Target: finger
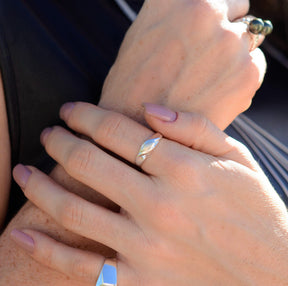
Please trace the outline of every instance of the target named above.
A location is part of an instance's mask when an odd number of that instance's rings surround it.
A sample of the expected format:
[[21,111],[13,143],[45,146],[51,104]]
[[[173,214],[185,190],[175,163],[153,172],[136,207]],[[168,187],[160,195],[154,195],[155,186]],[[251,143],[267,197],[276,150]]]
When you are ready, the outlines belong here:
[[[72,104],[64,105],[60,112],[61,118],[64,119],[68,126],[78,132],[92,138],[98,144],[127,160],[135,165],[136,157],[142,144],[154,133],[149,129],[121,114],[114,112],[105,110],[91,104],[77,102]],[[75,178],[83,182],[82,175],[79,179],[72,164],[76,165],[73,153],[73,148],[83,153],[88,153],[80,145],[84,143],[75,138],[73,139],[71,134],[63,133],[63,129],[56,128],[46,138],[44,145],[49,155],[53,157],[58,162],[66,169],[69,174],[72,171]],[[129,174],[121,169],[127,170],[119,163],[114,162],[114,158],[107,159],[102,151],[98,149],[97,154],[92,155],[93,161],[86,159],[90,163],[81,164],[84,169],[81,173],[87,176],[96,177],[91,170],[91,167],[95,173],[99,173],[99,181],[104,176],[110,184],[111,178],[122,176],[122,182],[127,184]],[[142,169],[149,174],[156,176],[166,169],[167,165],[164,159],[157,162],[147,159]],[[145,190],[149,190],[150,186],[147,183],[147,176],[141,184],[140,180],[132,178],[132,185],[127,190],[139,189],[139,186],[145,186]],[[102,162],[107,162],[103,168],[106,167],[106,174],[102,174],[98,169]],[[167,143],[163,138],[157,147],[153,152],[161,150],[161,146]],[[89,148],[90,153],[95,153],[94,148]],[[67,167],[68,161],[73,162]],[[107,166],[112,166],[110,171]],[[136,177],[138,172],[134,171]],[[168,154],[164,150],[165,156]],[[119,168],[119,173],[117,176],[118,168]],[[125,188],[125,184],[121,185]]]
[[[166,137],[196,150],[218,157],[223,157],[227,159],[233,160],[246,166],[253,169],[258,168],[247,148],[237,141],[227,135],[218,128],[210,121],[205,117],[196,113],[186,113],[178,112],[176,116],[174,111],[168,109],[158,105],[150,104],[145,103],[145,118],[148,124],[155,130],[161,133]],[[177,118],[171,122],[169,119],[172,118]]]
[[212,11],[214,15],[220,12],[222,16],[232,22],[236,19],[237,19],[244,16],[248,13],[250,4],[249,5],[249,0],[226,0],[222,1],[207,1],[207,3],[203,2],[205,1],[200,1],[203,7],[206,7],[206,11],[207,10],[212,7]]
[[39,263],[65,275],[74,280],[84,283],[88,283],[88,285],[95,285],[104,263],[104,257],[96,253],[73,248],[56,241],[48,236],[39,232],[32,230],[24,230],[20,231],[15,229],[11,233],[11,238],[24,250]]
[[265,56],[262,51],[258,48],[256,49],[250,53],[251,57],[252,70],[252,77],[254,74],[256,81],[255,89],[258,90],[262,84],[266,73],[267,68],[267,64]]
[[48,176],[36,169],[31,167],[27,168],[22,165],[17,165],[13,171],[13,175],[16,181],[21,187],[26,197],[38,207],[45,212],[61,225],[67,229],[75,233],[103,244],[121,253],[127,249],[133,247],[133,242],[137,240],[137,231],[135,231],[135,225],[122,215],[118,214],[99,206],[93,204],[69,192],[57,184]]
[[232,22],[236,19],[237,19],[244,16],[248,13],[250,6],[249,0],[226,0],[226,2],[228,6],[228,19]]
[[[243,60],[243,56],[248,59],[245,63],[245,73],[250,80],[249,81],[255,85],[247,89],[254,93],[258,90],[262,83],[265,75],[267,66],[265,57],[262,51],[257,48],[261,45],[265,38],[262,34],[258,35],[254,35],[248,31],[247,24],[241,22],[226,23],[226,31],[231,34],[231,39],[229,40],[230,44],[234,47],[234,51],[239,50],[239,55],[242,55],[242,62]],[[243,54],[246,54],[250,57],[244,56]],[[241,72],[243,72],[243,68]]]
[[[62,166],[63,166],[67,173],[77,180],[99,192],[129,212],[133,212],[136,205],[142,207],[145,200],[145,193],[142,188],[150,189],[151,183],[151,179],[147,176],[129,166],[123,162],[106,153],[98,147],[87,141],[79,138],[62,128],[58,127],[53,128],[43,132],[45,136],[42,136],[42,141],[49,155]],[[79,113],[79,119],[85,131],[85,124],[87,119],[91,119],[94,123],[94,128],[102,134],[104,138],[100,137],[96,142],[106,148],[111,147],[110,150],[115,153],[124,153],[120,147],[127,148],[123,141],[128,143],[136,154],[137,143],[130,142],[127,131],[127,136],[122,137],[122,133],[115,133],[115,139],[111,132],[109,135],[104,131],[106,127],[105,123],[93,121],[93,117],[86,118],[84,114],[84,121]],[[129,129],[132,139],[136,133]],[[97,110],[94,117],[102,117],[101,112],[99,116]],[[130,150],[125,151],[130,155]],[[124,159],[128,158],[124,155]]]
[[[246,53],[248,53],[254,50],[260,46],[263,42],[265,40],[265,36],[262,34],[257,34],[257,35],[250,32],[249,31],[248,25],[241,20],[244,18],[241,18],[232,23],[227,21],[222,21],[222,26],[227,35],[226,39],[227,43],[230,43],[235,51],[242,51]],[[250,16],[246,16],[249,17],[255,18],[256,17]]]
[[240,35],[243,39],[248,38],[249,42],[249,50],[250,52],[261,46],[261,45],[265,39],[265,35],[261,33],[255,34],[250,31],[249,25],[250,21],[251,21],[256,18],[256,17],[252,15],[248,15],[237,19],[233,22],[229,24],[232,24],[230,29],[235,29],[236,26],[237,28],[236,33]]
[[123,115],[102,109],[94,105],[86,103],[79,102],[77,103],[68,103],[63,106],[60,111],[60,117],[65,121],[68,126],[74,130],[91,138],[103,147],[112,151],[123,158],[134,164],[135,162],[135,157],[143,141],[150,137],[153,133],[151,130],[143,126]]

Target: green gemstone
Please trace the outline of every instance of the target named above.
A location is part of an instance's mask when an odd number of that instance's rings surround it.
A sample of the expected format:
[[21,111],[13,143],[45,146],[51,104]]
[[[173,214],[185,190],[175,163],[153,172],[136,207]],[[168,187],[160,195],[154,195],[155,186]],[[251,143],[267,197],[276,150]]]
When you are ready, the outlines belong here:
[[249,27],[249,31],[254,34],[258,35],[259,34],[263,31],[264,27],[264,23],[262,19],[258,18],[257,18],[255,19],[254,19],[250,22]]
[[261,33],[265,36],[266,36],[272,33],[273,29],[273,24],[270,22],[272,21],[266,20],[264,22],[264,27]]

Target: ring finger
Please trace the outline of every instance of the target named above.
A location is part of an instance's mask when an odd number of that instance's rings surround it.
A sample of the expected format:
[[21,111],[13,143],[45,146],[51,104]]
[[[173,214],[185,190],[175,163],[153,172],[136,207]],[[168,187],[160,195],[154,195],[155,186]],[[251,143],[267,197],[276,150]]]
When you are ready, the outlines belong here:
[[[42,140],[49,155],[65,168],[67,173],[79,181],[102,194],[126,210],[131,213],[135,210],[135,206],[142,206],[148,192],[143,191],[146,189],[150,190],[152,181],[149,177],[110,155],[93,144],[85,140],[79,138],[62,128],[58,127],[54,127],[48,134],[44,130],[44,136],[42,136]],[[104,148],[112,147],[110,145],[115,139],[111,137],[111,141],[108,137],[101,138],[100,143]],[[118,138],[119,144],[116,149],[110,149],[111,151],[116,152],[121,149],[122,143],[127,137],[123,138]],[[94,126],[95,130],[106,129],[94,121]],[[131,142],[126,140],[130,144],[135,148]],[[78,120],[81,121],[81,116]],[[100,131],[104,135],[104,132]]]

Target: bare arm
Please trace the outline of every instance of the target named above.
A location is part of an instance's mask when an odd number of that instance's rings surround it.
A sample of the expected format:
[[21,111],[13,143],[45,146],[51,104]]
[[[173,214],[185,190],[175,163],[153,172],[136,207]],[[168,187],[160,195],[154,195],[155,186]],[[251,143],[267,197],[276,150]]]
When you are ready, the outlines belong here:
[[10,172],[11,168],[10,157],[10,147],[7,116],[6,111],[4,93],[1,77],[0,74],[0,234],[1,232],[1,226],[3,223],[7,207],[9,192],[10,183],[11,177]]

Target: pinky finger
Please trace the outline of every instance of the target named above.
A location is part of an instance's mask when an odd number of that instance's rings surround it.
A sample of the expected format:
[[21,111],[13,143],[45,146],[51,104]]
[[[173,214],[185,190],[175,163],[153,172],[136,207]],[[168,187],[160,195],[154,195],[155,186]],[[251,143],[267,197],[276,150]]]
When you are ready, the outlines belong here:
[[62,243],[58,242],[46,235],[37,231],[31,230],[20,231],[15,229],[10,234],[12,240],[38,262],[69,277],[74,280],[84,283],[88,283],[88,285],[95,285],[104,263],[105,258],[99,254],[70,247]]

